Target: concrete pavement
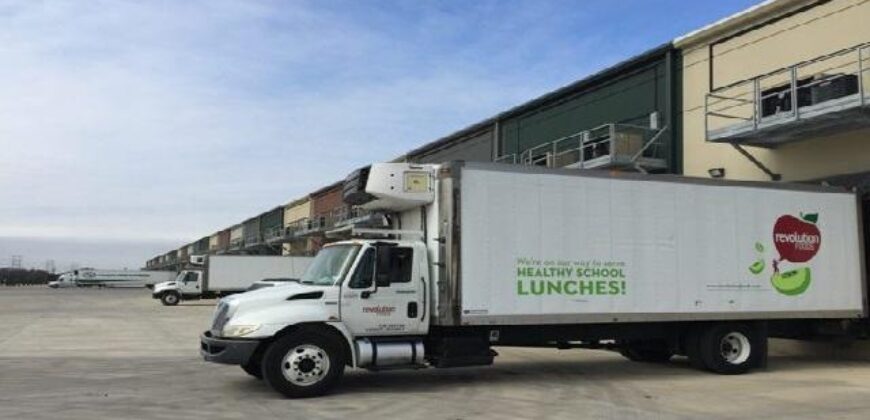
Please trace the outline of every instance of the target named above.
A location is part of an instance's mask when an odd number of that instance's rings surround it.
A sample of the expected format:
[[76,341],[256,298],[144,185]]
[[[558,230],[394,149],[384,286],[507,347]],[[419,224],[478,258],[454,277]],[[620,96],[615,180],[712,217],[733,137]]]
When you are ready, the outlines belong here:
[[682,358],[666,365],[632,363],[613,353],[598,351],[500,348],[493,367],[372,373],[365,371],[348,371],[336,393],[325,397],[305,400],[286,400],[234,366],[221,366],[203,362],[198,353],[198,335],[208,324],[215,301],[186,302],[177,307],[163,307],[144,290],[92,289],[0,288],[0,418],[53,419],[135,418],[140,419],[204,418],[251,419],[271,417],[306,418],[408,418],[431,419],[504,418],[758,418],[867,418],[870,414],[870,362],[803,355],[792,347],[788,356],[772,356],[767,370],[741,376],[719,376],[693,370]]

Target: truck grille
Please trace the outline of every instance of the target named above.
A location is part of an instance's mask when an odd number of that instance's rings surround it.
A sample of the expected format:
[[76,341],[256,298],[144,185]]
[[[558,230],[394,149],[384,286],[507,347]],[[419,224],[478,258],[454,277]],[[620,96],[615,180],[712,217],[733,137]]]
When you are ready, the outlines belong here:
[[224,302],[220,302],[218,305],[213,318],[212,323],[211,331],[214,336],[219,336],[224,326],[228,320],[227,313],[229,309],[229,305]]

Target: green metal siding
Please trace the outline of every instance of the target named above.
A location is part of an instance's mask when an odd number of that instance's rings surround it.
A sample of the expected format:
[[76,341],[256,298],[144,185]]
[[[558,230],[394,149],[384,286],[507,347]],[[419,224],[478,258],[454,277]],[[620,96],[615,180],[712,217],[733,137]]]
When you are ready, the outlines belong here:
[[245,245],[259,243],[261,239],[259,233],[260,220],[259,217],[255,217],[244,222],[244,241]]
[[284,207],[279,207],[260,216],[260,231],[261,237],[267,237],[270,232],[274,235],[274,229],[281,230],[283,226],[283,217]]
[[207,236],[197,241],[194,246],[195,252],[198,254],[204,254],[208,252],[209,247],[209,243],[210,237]]
[[566,136],[607,123],[631,123],[641,125],[647,125],[649,121],[649,114],[654,111],[659,111],[663,118],[665,109],[665,92],[664,61],[641,71],[621,78],[607,85],[563,99],[556,104],[548,105],[502,122],[502,140],[506,154],[520,153],[532,147]]
[[487,162],[493,160],[493,134],[491,128],[484,131],[458,140],[447,146],[417,153],[413,152],[409,153],[407,158],[409,162],[420,163],[441,163],[453,160],[478,161]]

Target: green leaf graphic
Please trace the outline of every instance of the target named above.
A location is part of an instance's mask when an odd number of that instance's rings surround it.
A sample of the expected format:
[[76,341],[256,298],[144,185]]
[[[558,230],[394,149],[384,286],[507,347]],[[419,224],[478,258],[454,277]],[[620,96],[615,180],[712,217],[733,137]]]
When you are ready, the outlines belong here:
[[818,219],[818,213],[813,213],[805,214],[801,213],[801,218],[805,221],[815,224],[817,223]]
[[764,252],[764,246],[760,242],[756,242],[755,244],[755,248],[757,252],[761,253]]
[[765,262],[764,261],[759,259],[749,267],[749,271],[754,274],[759,274],[764,271],[765,266]]

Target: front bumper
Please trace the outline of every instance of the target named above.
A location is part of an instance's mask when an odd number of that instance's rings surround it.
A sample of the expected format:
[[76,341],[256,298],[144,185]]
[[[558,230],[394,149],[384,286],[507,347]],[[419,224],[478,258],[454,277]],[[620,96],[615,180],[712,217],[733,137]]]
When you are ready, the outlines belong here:
[[200,352],[204,360],[216,363],[242,365],[247,364],[251,356],[260,344],[260,340],[229,339],[213,337],[210,331],[206,331],[200,335],[201,345]]

